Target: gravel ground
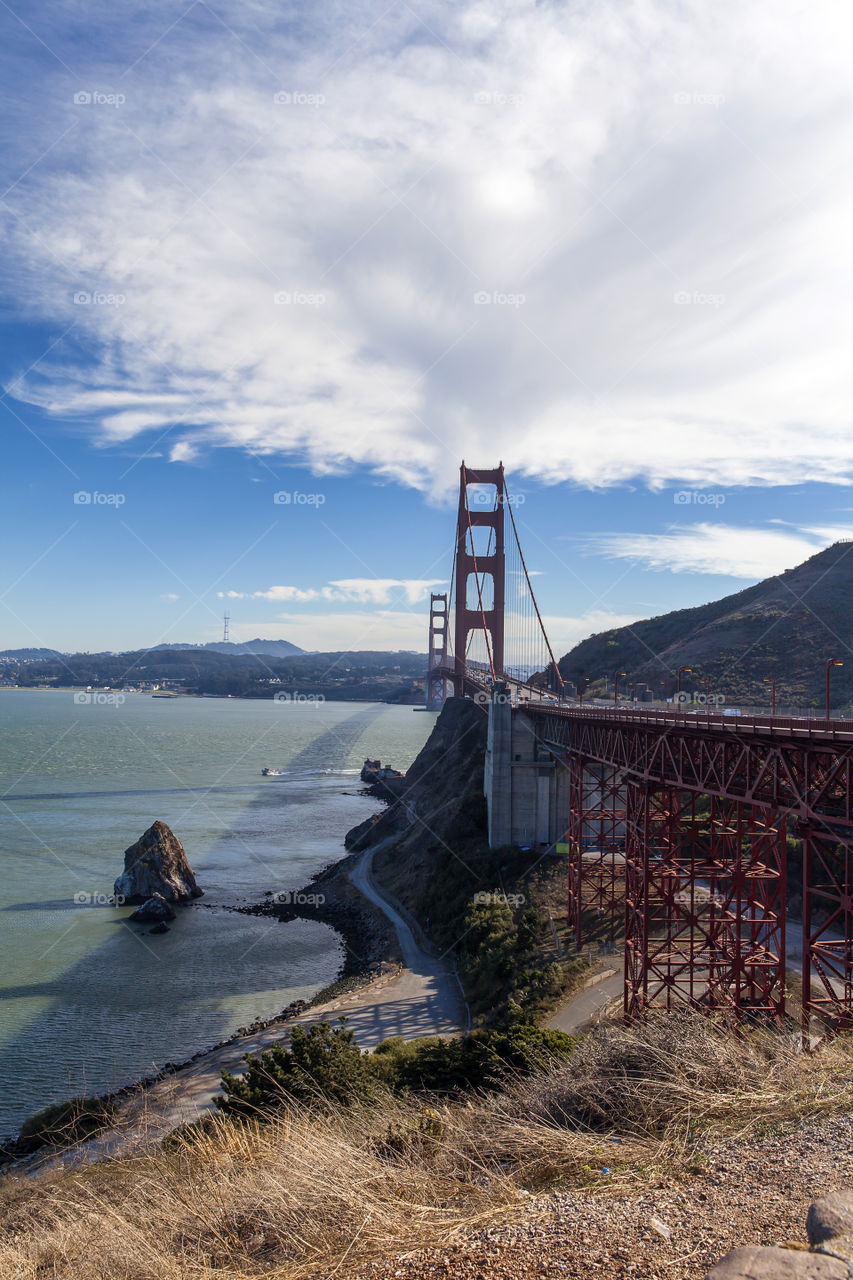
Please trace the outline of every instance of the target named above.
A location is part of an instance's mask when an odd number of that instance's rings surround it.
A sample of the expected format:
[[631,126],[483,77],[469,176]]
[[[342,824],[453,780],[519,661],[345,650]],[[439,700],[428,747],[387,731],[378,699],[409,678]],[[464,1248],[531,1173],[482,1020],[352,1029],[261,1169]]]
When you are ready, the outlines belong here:
[[699,1145],[695,1173],[656,1178],[634,1194],[570,1190],[532,1197],[512,1220],[463,1236],[452,1246],[405,1255],[345,1275],[363,1280],[415,1280],[432,1277],[459,1280],[520,1280],[535,1277],[624,1277],[633,1280],[701,1280],[713,1264],[735,1246],[743,1244],[806,1244],[805,1219],[810,1202],[833,1190],[853,1187],[853,1118],[846,1116],[802,1121],[764,1137]]

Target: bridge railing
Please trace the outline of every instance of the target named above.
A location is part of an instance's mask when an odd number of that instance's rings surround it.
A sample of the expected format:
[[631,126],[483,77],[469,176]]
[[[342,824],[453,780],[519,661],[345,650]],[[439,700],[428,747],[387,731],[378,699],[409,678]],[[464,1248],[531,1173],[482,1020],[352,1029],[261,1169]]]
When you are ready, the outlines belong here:
[[565,718],[590,718],[628,725],[645,724],[662,728],[668,727],[693,728],[697,730],[722,729],[728,732],[754,734],[764,732],[809,738],[816,737],[853,742],[853,719],[817,717],[806,717],[734,714],[708,709],[685,710],[665,709],[642,709],[576,705],[568,705],[564,702],[554,702],[548,709],[549,713]]

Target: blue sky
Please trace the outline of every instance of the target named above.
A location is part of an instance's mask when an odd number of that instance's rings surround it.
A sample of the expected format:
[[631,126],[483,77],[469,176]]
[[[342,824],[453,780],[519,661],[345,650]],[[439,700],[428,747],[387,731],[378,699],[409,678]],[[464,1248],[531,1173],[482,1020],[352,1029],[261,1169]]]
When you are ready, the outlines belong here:
[[795,563],[853,528],[851,401],[850,64],[853,17],[831,0],[697,3],[361,3],[279,7],[265,3],[71,3],[3,8],[2,338],[3,539],[1,647],[118,648],[220,637],[226,607],[233,637],[283,636],[306,648],[425,648],[425,597],[448,583],[458,465],[506,464],[540,604],[559,653],[592,631],[720,596]]

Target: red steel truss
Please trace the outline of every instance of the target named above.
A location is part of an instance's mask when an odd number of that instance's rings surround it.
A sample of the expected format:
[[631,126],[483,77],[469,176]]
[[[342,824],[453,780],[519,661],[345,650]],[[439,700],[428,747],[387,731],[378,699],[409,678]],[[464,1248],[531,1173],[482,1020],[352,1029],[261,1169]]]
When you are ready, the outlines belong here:
[[698,795],[671,787],[629,785],[626,864],[626,964],[625,1013],[632,1017],[654,1007],[670,1008],[676,1003],[689,1003],[698,1007],[782,1018],[785,1009],[784,824],[738,802],[711,800],[710,811],[697,808]]
[[572,754],[567,762],[570,773],[570,823],[566,836],[569,847],[569,915],[578,949],[591,934],[600,937],[606,931],[610,942],[614,940],[617,922],[624,905],[625,793],[616,768],[601,764],[587,765],[581,757]]
[[[564,748],[567,764],[575,757],[616,769],[623,780],[627,802],[626,893],[626,1011],[632,1015],[650,1007],[685,1000],[704,1006],[781,1017],[784,1009],[786,822],[803,838],[803,1017],[806,1030],[815,1014],[835,1029],[853,1026],[853,727],[848,721],[739,719],[710,715],[530,707],[543,738]],[[584,868],[580,864],[569,897],[574,923]],[[697,796],[709,796],[711,808],[698,823],[695,806]]]

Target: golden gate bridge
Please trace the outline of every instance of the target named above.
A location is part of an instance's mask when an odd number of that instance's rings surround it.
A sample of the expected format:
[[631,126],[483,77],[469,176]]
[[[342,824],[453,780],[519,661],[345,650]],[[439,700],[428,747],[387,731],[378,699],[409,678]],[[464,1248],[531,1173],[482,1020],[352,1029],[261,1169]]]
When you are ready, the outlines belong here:
[[485,778],[490,846],[517,844],[567,857],[568,911],[575,942],[580,949],[592,936],[624,934],[624,1011],[629,1018],[680,1005],[780,1021],[786,1016],[786,949],[789,833],[802,841],[801,1004],[804,1037],[816,1024],[834,1031],[853,1027],[853,722],[829,717],[731,716],[712,708],[591,705],[563,681],[536,598],[503,468],[473,469],[462,463],[451,592],[431,595],[426,703],[437,711],[448,695],[473,698],[489,717]]

